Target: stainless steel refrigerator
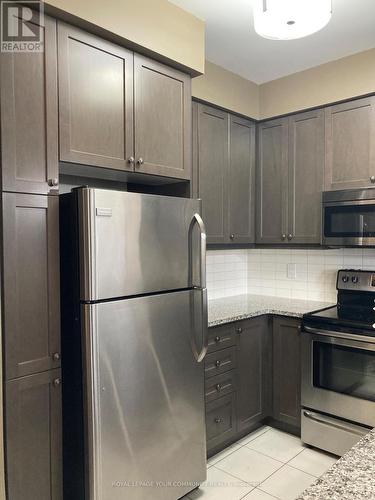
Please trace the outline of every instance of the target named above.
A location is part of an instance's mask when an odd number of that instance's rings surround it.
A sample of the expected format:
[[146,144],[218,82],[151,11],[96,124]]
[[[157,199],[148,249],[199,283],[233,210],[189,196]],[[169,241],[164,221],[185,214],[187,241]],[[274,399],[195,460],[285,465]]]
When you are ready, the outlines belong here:
[[61,197],[60,206],[62,293],[64,444],[64,497],[70,500],[176,500],[198,486],[206,477],[206,461],[204,403],[204,370],[202,362],[207,349],[207,292],[205,286],[205,262],[206,234],[200,214],[201,202],[197,200],[86,188],[81,188]]

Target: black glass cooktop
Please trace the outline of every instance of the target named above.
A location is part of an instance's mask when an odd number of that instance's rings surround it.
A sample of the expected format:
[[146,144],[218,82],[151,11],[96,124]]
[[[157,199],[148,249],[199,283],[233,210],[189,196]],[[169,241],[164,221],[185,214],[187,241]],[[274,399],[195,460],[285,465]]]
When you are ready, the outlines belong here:
[[336,305],[332,307],[326,308],[303,315],[303,320],[304,324],[327,329],[335,329],[341,331],[352,331],[355,333],[361,333],[365,329],[367,334],[372,331],[375,336],[375,312],[372,308],[366,307],[352,307]]

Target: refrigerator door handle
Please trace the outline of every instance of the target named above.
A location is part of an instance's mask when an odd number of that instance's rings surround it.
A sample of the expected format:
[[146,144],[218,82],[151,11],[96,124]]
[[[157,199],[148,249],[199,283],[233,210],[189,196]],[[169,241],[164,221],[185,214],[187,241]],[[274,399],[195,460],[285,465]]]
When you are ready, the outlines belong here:
[[[193,327],[191,336],[192,350],[195,358],[198,363],[203,361],[206,355],[208,348],[208,318],[207,295],[207,288],[197,289],[196,287],[195,292],[199,292],[201,297],[200,307],[201,313],[201,320],[200,324],[201,334],[202,347],[200,352],[198,352],[196,345],[194,334],[195,334],[195,330]],[[192,319],[195,321],[195,318]]]
[[[189,229],[189,241],[191,246],[192,230],[195,223],[197,223],[200,231],[200,267],[199,265],[200,283],[197,288],[206,289],[206,232],[205,225],[199,213],[195,213],[192,218]],[[192,267],[192,263],[193,261],[190,247],[190,282],[192,286],[194,286],[192,276],[193,272]]]

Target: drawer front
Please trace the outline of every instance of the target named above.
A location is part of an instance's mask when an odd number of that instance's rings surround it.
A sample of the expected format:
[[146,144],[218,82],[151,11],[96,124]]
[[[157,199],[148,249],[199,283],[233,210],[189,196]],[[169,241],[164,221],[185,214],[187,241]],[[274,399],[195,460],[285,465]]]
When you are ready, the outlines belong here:
[[236,370],[231,370],[231,371],[212,377],[208,378],[205,383],[205,398],[206,402],[212,401],[224,396],[228,395],[236,390]]
[[211,449],[217,446],[221,443],[231,438],[235,433],[235,392],[229,395],[218,399],[206,405],[206,426],[207,448]]
[[208,353],[214,352],[218,350],[233,346],[234,346],[236,342],[235,337],[235,328],[233,324],[231,325],[227,325],[209,328],[208,335]]
[[231,370],[236,367],[236,354],[235,347],[233,347],[211,353],[206,356],[205,365],[205,377],[208,378]]

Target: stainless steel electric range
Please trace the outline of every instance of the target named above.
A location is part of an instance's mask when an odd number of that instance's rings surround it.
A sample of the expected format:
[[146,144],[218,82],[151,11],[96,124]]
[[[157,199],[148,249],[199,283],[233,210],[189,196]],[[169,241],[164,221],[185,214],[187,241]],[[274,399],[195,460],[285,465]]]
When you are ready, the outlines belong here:
[[338,305],[303,315],[302,336],[302,441],[341,456],[375,425],[375,271],[353,270],[339,270],[337,277]]

